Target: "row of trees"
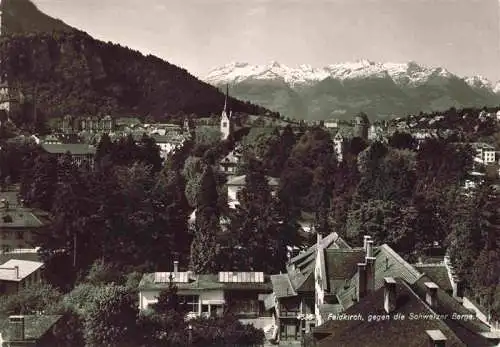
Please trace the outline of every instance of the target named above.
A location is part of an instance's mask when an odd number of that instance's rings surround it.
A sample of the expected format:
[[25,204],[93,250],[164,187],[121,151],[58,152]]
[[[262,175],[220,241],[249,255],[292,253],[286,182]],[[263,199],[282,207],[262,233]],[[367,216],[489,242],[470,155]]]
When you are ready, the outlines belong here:
[[[351,139],[344,146],[344,161],[338,163],[333,152],[330,135],[321,129],[311,129],[303,135],[296,135],[287,129],[263,134],[244,150],[259,159],[268,174],[279,174],[281,179],[279,196],[291,220],[298,219],[303,212],[314,213],[316,230],[322,233],[337,231],[352,245],[361,245],[363,235],[371,235],[377,244],[387,243],[410,261],[447,248],[458,270],[468,285],[471,294],[494,312],[499,312],[498,269],[500,265],[497,255],[500,201],[497,193],[491,187],[497,175],[486,175],[484,183],[473,189],[465,192],[463,185],[473,167],[473,158],[475,154],[469,145],[458,145],[447,140],[438,138],[428,139],[419,145],[409,134],[395,132],[386,143],[376,142],[369,144],[358,138]],[[264,210],[271,209],[269,203]]]

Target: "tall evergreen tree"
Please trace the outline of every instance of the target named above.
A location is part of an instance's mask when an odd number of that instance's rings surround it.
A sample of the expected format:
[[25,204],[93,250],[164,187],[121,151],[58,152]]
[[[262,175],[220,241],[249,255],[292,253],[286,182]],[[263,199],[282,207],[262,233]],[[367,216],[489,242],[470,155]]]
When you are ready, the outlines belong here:
[[221,254],[221,249],[218,241],[218,237],[220,233],[220,212],[217,204],[218,198],[217,187],[214,173],[210,165],[206,165],[200,183],[200,189],[197,195],[196,224],[195,232],[191,247],[191,266],[192,270],[198,273],[211,273],[219,271],[223,265],[220,264]]

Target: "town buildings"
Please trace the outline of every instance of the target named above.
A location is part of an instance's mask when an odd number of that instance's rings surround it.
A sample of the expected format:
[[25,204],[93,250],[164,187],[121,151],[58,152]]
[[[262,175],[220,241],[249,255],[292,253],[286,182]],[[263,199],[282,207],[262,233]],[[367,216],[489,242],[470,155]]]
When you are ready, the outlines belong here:
[[[271,311],[275,320],[274,340],[281,342],[301,340],[310,331],[317,346],[381,346],[386,341],[395,341],[396,345],[413,345],[404,343],[415,337],[415,346],[427,346],[432,337],[444,335],[451,345],[492,346],[499,341],[490,321],[471,300],[464,298],[461,283],[454,274],[449,262],[409,264],[386,244],[375,247],[370,237],[365,237],[364,246],[352,248],[336,234],[332,233],[324,238],[318,237],[317,244],[307,251],[292,258],[288,264],[286,273],[271,276],[273,293],[265,298],[265,307]],[[409,319],[409,313],[420,314],[432,314],[432,319],[419,318]],[[395,314],[406,315],[406,319],[396,323]],[[463,319],[452,319],[453,314],[460,315]],[[344,313],[353,319],[342,318]]]

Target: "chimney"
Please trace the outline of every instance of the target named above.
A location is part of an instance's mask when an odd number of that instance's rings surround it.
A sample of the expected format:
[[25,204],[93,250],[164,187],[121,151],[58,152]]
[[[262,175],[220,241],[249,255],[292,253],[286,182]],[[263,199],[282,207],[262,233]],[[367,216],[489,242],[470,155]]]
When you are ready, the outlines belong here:
[[9,318],[10,336],[10,341],[24,341],[25,339],[25,325],[24,316],[16,315],[18,316],[10,316]]
[[391,277],[386,277],[388,278],[384,278],[384,306],[385,312],[389,314],[393,312],[396,308],[396,283],[395,279]]
[[318,247],[321,242],[322,240],[322,236],[318,231],[317,233],[317,243]]
[[373,256],[373,245],[374,241],[370,239],[366,243],[366,258],[374,257]]
[[429,347],[445,347],[446,345],[446,340],[447,340],[445,336],[441,331],[442,330],[427,330],[426,332],[429,337]]
[[357,264],[358,268],[358,278],[357,293],[357,297],[358,303],[366,294],[366,264],[364,263],[359,263]]
[[433,282],[427,282],[425,283],[426,289],[426,302],[432,309],[436,308],[437,304],[437,291],[439,287]]
[[179,268],[178,270],[179,260],[178,262],[177,260],[173,262],[174,268],[174,276],[177,277],[177,275],[179,271],[178,272]]
[[17,266],[14,266],[14,268],[16,275],[16,279],[19,279],[19,266],[15,265]]
[[375,264],[376,258],[374,257],[367,257],[366,260],[366,291],[369,292],[373,292],[375,289]]
[[367,243],[370,239],[371,241],[371,236],[367,235],[364,236],[364,241],[363,246],[366,253],[367,250]]

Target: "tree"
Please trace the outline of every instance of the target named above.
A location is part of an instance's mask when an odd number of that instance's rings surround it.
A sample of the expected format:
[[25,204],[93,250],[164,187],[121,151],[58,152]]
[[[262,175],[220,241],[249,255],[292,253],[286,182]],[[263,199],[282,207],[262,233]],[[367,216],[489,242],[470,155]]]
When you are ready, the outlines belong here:
[[62,298],[62,294],[56,289],[50,285],[46,284],[36,284],[26,288],[22,288],[18,293],[2,296],[0,303],[0,315],[5,317],[12,315],[33,315],[42,313],[49,314],[57,312],[59,302]]
[[396,132],[391,135],[388,141],[388,142],[391,147],[398,149],[416,150],[418,144],[414,137],[410,134],[409,133],[396,131]]
[[220,221],[218,215],[214,213],[213,209],[206,208],[197,211],[196,218],[196,227],[194,237],[191,246],[191,253],[190,257],[191,269],[196,273],[207,274],[216,273],[222,270],[224,266],[221,262],[221,254],[222,252],[220,244],[218,242],[217,237],[220,233]]
[[231,254],[233,258],[233,267],[241,271],[263,271],[271,273],[283,270],[286,260],[286,250],[287,242],[294,242],[293,236],[288,234],[289,230],[284,217],[280,215],[279,202],[272,197],[270,188],[263,170],[257,162],[250,163],[250,169],[245,178],[245,186],[240,192],[240,203],[231,221],[231,231],[234,236],[230,242]]
[[113,151],[113,143],[107,133],[104,133],[101,137],[96,149],[95,160],[96,163],[98,167],[103,164],[101,162],[106,158],[110,159],[110,156]]
[[98,288],[96,295],[92,297],[85,314],[84,323],[85,330],[84,334],[85,340],[87,346],[106,346],[108,347],[137,346],[136,338],[137,334],[135,330],[138,313],[137,306],[134,299],[124,287],[113,285],[110,285]]
[[159,172],[162,167],[163,160],[160,155],[160,147],[156,143],[154,139],[144,134],[140,142],[139,147],[139,156],[144,163],[152,168],[153,173]]

